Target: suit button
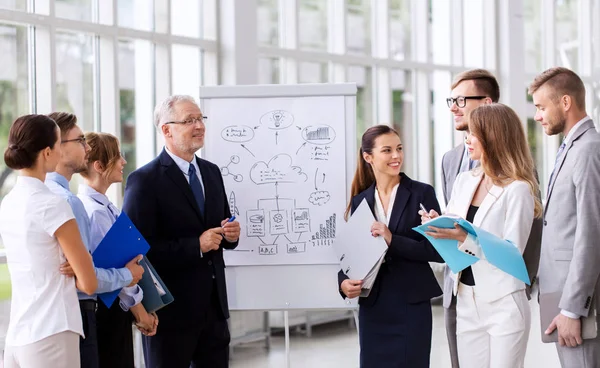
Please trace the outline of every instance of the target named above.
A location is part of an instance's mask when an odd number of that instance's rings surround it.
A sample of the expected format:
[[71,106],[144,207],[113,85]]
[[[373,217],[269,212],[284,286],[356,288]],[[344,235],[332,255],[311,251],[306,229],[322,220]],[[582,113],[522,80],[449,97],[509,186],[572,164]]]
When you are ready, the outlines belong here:
[[212,261],[209,260],[208,263],[208,265],[212,265]]
[[545,219],[543,223],[545,227],[546,225],[547,227],[547,222]]

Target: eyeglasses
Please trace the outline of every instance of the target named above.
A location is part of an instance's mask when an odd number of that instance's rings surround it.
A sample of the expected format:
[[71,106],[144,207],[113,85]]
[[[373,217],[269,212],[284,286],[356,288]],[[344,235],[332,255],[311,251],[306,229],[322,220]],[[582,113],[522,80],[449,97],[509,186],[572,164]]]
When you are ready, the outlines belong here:
[[195,124],[196,122],[203,123],[205,122],[203,121],[209,118],[206,116],[200,116],[202,117],[194,118],[192,117],[182,121],[174,121],[164,123],[166,124],[176,124],[189,126]]
[[449,108],[452,108],[453,104],[456,103],[457,107],[462,108],[466,107],[466,101],[469,99],[482,99],[487,97],[489,96],[459,96],[455,98],[449,97],[446,100],[447,104]]
[[65,140],[61,140],[61,144],[64,143],[73,142],[77,142],[81,144],[84,148],[86,145],[86,138],[83,136],[73,139]]

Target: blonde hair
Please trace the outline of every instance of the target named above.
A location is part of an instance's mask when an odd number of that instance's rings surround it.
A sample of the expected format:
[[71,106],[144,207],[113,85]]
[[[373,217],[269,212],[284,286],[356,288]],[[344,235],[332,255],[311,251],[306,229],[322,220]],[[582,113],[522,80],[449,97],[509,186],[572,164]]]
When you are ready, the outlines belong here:
[[571,70],[563,67],[554,67],[543,72],[536,77],[529,87],[528,92],[531,95],[544,85],[547,85],[551,90],[553,99],[556,101],[564,95],[568,95],[572,97],[575,103],[580,109],[585,110],[585,85],[579,76]]
[[81,174],[84,178],[89,179],[89,168],[98,160],[104,169],[101,175],[105,180],[112,172],[116,164],[121,158],[121,154],[119,150],[119,142],[117,137],[108,133],[102,133],[90,132],[85,134],[86,142],[90,147],[90,150],[88,154],[88,164],[85,170]]
[[542,213],[542,206],[538,197],[539,185],[534,175],[534,164],[523,126],[517,114],[508,106],[496,103],[479,106],[471,111],[469,118],[469,132],[480,141],[483,148],[481,160],[481,167],[483,171],[492,181],[496,185],[505,186],[516,180],[523,181],[529,185],[535,206],[534,211],[535,217],[540,217]]

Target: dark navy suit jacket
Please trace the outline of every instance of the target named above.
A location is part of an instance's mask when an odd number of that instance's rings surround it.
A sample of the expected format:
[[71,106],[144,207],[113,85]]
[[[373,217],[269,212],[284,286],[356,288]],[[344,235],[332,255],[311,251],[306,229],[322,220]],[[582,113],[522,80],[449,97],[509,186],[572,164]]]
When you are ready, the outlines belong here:
[[199,236],[208,229],[221,226],[221,221],[231,216],[222,178],[219,168],[210,162],[196,157],[200,170],[205,192],[205,208],[202,216],[194,197],[190,186],[181,170],[164,149],[159,156],[146,165],[131,173],[128,178],[125,192],[123,209],[151,246],[147,256],[174,297],[174,302],[158,311],[160,325],[159,330],[198,330],[203,324],[209,305],[213,288],[215,284],[224,319],[229,317],[224,269],[223,248],[234,249],[238,242],[230,243],[223,239],[219,250],[207,252],[201,258]]
[[[409,303],[417,303],[429,300],[443,294],[428,262],[444,262],[435,249],[423,236],[411,228],[421,225],[421,219],[418,213],[421,202],[428,210],[433,209],[440,213],[440,209],[433,186],[413,180],[401,172],[401,180],[396,195],[388,227],[392,234],[392,240],[372,289],[368,297],[359,299],[359,305],[373,305],[377,301],[379,293],[388,292],[398,293],[402,295],[404,300]],[[351,211],[354,212],[364,198],[374,214],[375,204],[375,183],[367,189],[352,198]],[[338,279],[341,297],[346,297],[341,290],[341,283],[348,278],[340,269]],[[393,288],[393,290],[382,290],[380,279],[382,274],[386,274],[385,288]]]

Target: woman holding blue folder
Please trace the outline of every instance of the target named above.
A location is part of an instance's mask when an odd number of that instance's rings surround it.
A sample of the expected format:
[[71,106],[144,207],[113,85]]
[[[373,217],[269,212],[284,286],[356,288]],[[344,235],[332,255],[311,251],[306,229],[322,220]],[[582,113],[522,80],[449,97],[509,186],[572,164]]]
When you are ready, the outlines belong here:
[[[469,114],[469,131],[466,142],[471,159],[480,161],[481,166],[457,176],[447,211],[466,219],[477,227],[513,244],[522,254],[528,239],[534,218],[542,214],[541,204],[537,198],[538,184],[534,176],[534,166],[523,127],[517,114],[510,108],[501,104],[481,105]],[[459,249],[467,254],[480,258],[473,265],[454,276],[454,292],[457,297],[457,337],[460,368],[514,368],[523,367],[531,320],[524,282],[500,270],[487,261],[477,238],[467,233],[459,226],[454,229],[443,229],[430,226],[427,234],[438,239],[457,239]],[[421,211],[423,223],[438,216],[437,210],[426,213]]]
[[[118,139],[109,133],[92,133],[85,134],[86,141],[90,148],[87,167],[81,174],[85,178],[85,183],[80,185],[78,195],[83,203],[92,225],[90,236],[93,246],[99,244],[116,220],[120,212],[106,196],[106,192],[111,185],[123,181],[123,169],[127,161],[121,156]],[[97,335],[100,367],[113,367],[134,368],[133,342],[131,326],[132,322],[131,315],[126,311],[131,311],[135,318],[136,324],[142,333],[149,335],[155,335],[158,322],[156,315],[147,313],[141,302],[143,294],[138,285],[123,288],[119,295],[119,301],[109,309],[102,303],[98,303],[97,318]]]
[[383,368],[388,367],[425,368],[430,366],[430,354],[432,329],[431,298],[441,295],[441,290],[427,261],[443,262],[431,244],[420,234],[411,229],[421,223],[418,213],[420,203],[439,212],[439,206],[433,187],[411,179],[401,171],[404,155],[402,143],[397,132],[385,125],[378,125],[370,128],[363,134],[357,167],[352,184],[351,193],[352,197],[346,212],[346,219],[365,199],[377,220],[371,226],[372,236],[382,236],[389,247],[370,291],[363,289],[361,280],[350,280],[341,270],[338,274],[339,290],[342,297],[354,298],[360,296],[359,322],[360,364],[362,368],[372,367]]

